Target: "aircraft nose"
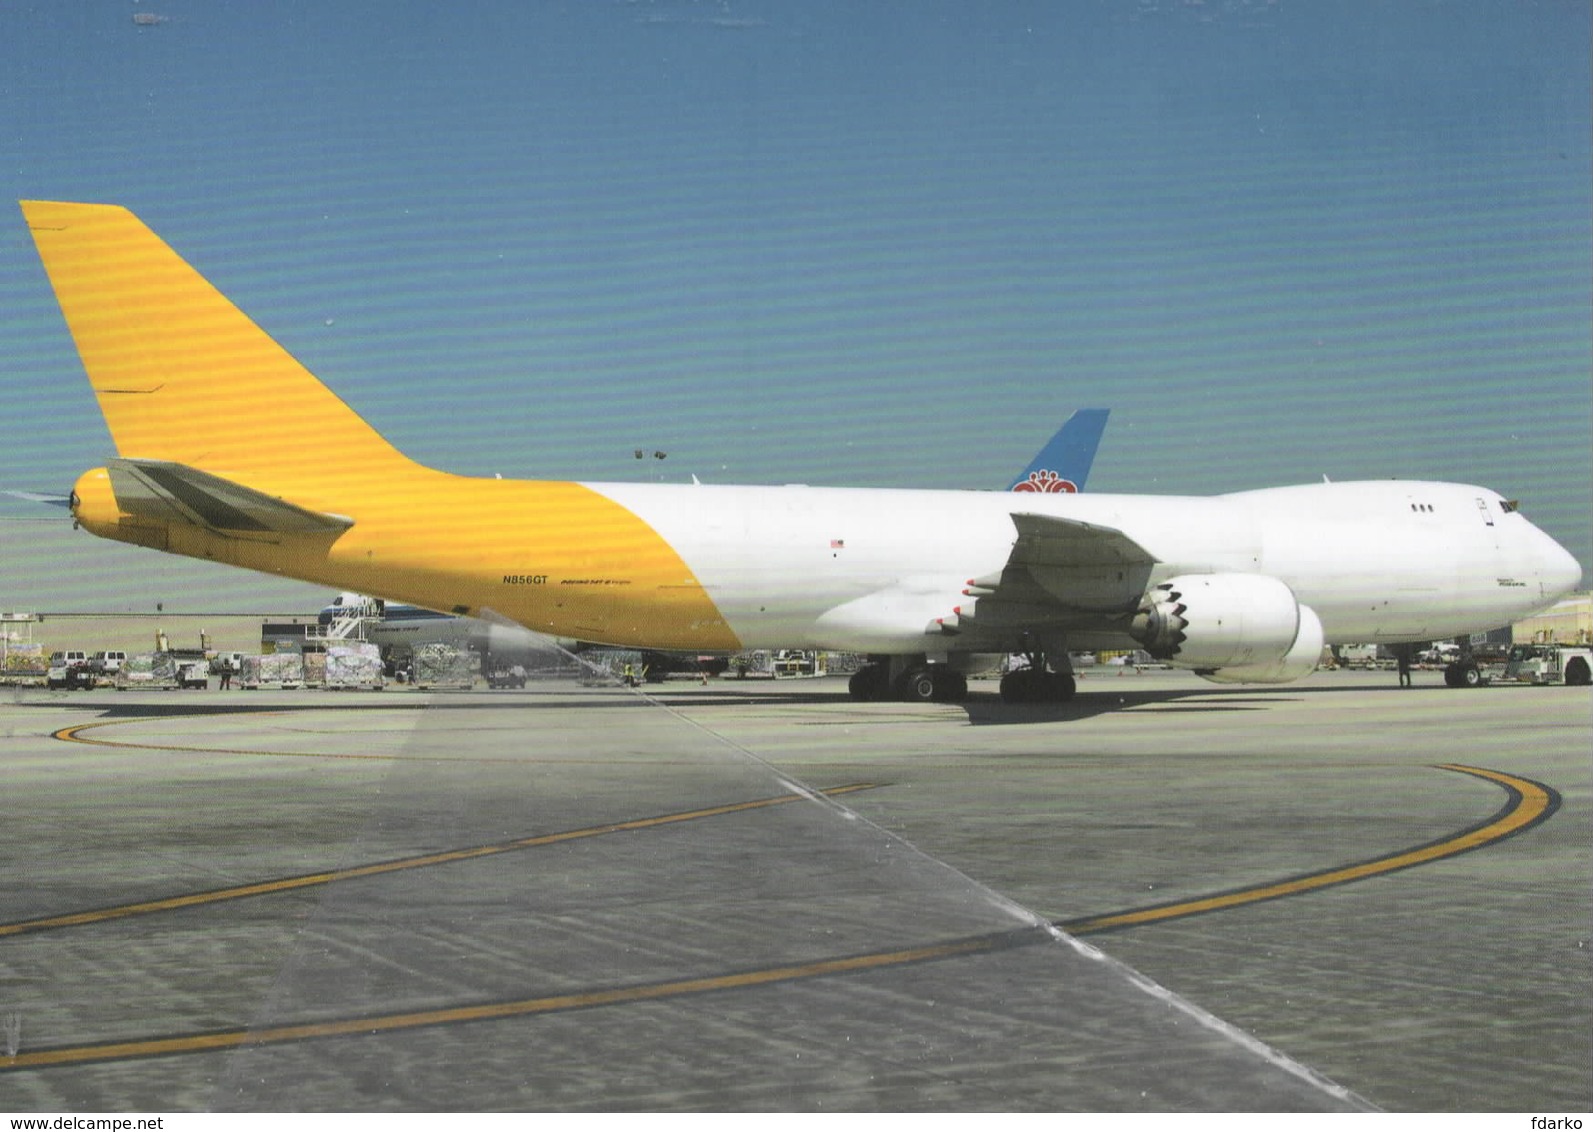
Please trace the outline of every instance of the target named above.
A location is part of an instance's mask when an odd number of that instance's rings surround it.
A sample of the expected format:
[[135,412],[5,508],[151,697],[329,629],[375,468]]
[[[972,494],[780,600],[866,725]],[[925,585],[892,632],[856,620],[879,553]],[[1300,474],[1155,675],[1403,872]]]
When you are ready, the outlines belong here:
[[1538,571],[1541,589],[1545,596],[1557,598],[1574,590],[1580,585],[1583,575],[1582,567],[1576,558],[1551,537],[1540,532],[1540,544],[1538,556]]

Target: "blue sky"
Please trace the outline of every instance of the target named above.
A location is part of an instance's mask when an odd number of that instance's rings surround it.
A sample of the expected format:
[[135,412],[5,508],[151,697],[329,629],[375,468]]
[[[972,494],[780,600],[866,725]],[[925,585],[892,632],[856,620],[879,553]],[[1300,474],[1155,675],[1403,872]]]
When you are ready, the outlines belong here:
[[[462,473],[977,488],[1003,485],[1074,407],[1112,407],[1092,490],[1204,493],[1331,478],[1434,478],[1483,483],[1513,496],[1588,566],[1593,555],[1593,229],[1588,5],[1580,2],[966,3],[703,2],[205,3],[189,0],[8,3],[0,56],[0,181],[6,195],[127,204],[412,457]],[[0,379],[7,394],[0,485],[61,490],[111,449],[19,213],[0,226]],[[323,594],[90,540],[16,504],[0,510],[0,608],[282,608]],[[666,462],[636,465],[633,448],[668,450]]]

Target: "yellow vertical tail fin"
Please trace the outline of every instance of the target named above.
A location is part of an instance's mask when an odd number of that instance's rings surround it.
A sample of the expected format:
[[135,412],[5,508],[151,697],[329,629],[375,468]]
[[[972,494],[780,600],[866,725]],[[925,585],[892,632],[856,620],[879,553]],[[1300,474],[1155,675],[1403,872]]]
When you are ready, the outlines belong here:
[[243,481],[291,484],[309,462],[323,481],[350,474],[362,477],[416,467],[129,211],[110,205],[24,201],[21,207],[120,456],[174,462]]

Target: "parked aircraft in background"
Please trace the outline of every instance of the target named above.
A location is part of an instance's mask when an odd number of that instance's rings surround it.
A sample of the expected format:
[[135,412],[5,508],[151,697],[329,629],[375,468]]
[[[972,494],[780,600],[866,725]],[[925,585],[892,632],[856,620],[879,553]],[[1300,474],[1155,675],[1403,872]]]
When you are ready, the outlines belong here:
[[103,537],[461,614],[511,621],[546,635],[626,647],[708,652],[800,647],[865,652],[874,658],[851,682],[859,698],[960,699],[977,655],[1028,652],[1034,664],[1002,680],[1008,700],[1061,699],[1073,694],[1068,649],[1135,648],[1218,681],[1286,682],[1314,670],[1324,643],[1425,641],[1497,627],[1549,605],[1580,582],[1580,565],[1498,493],[1478,486],[1425,482],[1316,483],[1207,497],[521,481],[456,477],[405,458],[124,208],[26,201],[23,210],[119,454],[77,479],[71,509],[80,526]]
[[1031,463],[1009,486],[1010,491],[1028,493],[1076,493],[1082,491],[1090,471],[1109,413],[1108,409],[1082,409],[1072,414]]
[[318,623],[323,632],[336,632],[346,623],[355,623],[350,628],[353,633],[386,649],[395,646],[413,647],[422,644],[449,644],[462,648],[469,647],[484,648],[488,624],[410,604],[391,602],[352,592],[342,592],[318,612]]
[[499,624],[473,617],[444,613],[416,605],[389,601],[354,592],[342,592],[320,610],[317,619],[322,635],[344,632],[377,645],[389,666],[406,667],[419,649],[431,645],[445,645],[472,652],[493,670],[532,662],[532,656],[549,654],[553,648],[572,652],[580,646],[575,641],[550,641],[513,624]]

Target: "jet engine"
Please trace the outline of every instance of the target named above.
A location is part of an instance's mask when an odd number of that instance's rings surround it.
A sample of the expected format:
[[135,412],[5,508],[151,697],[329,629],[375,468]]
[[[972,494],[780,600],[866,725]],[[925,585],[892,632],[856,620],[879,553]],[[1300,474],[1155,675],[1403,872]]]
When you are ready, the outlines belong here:
[[1299,603],[1288,586],[1275,578],[1257,574],[1225,573],[1178,576],[1147,591],[1131,623],[1130,633],[1151,655],[1220,683],[1286,683],[1305,676],[1317,667],[1325,640],[1320,620],[1310,608]]

